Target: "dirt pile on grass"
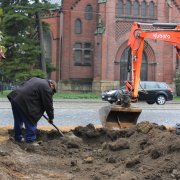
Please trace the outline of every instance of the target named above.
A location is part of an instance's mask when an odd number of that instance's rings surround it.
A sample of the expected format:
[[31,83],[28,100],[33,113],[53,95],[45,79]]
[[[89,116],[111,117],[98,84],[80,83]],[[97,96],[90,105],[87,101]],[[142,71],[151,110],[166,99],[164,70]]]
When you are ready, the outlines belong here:
[[0,179],[21,179],[23,178],[38,179],[91,179],[95,180],[108,179],[117,180],[115,179],[126,180],[141,180],[145,179],[158,180],[176,180],[180,179],[180,136],[176,135],[175,131],[169,130],[163,126],[159,126],[148,122],[138,123],[136,127],[129,129],[123,129],[119,131],[114,131],[101,128],[97,129],[91,124],[85,127],[78,127],[71,131],[65,134],[65,138],[60,138],[56,131],[38,131],[39,146],[34,146],[21,143],[22,144],[16,144],[9,140],[1,142],[0,151]]

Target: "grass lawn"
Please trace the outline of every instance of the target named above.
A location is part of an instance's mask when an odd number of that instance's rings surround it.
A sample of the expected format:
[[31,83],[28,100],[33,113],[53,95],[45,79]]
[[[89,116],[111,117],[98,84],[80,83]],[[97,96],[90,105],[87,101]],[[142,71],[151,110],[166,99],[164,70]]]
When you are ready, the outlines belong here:
[[94,94],[96,93],[65,93],[61,92],[63,93],[56,93],[53,98],[56,99],[99,99],[102,97],[99,95]]
[[[70,93],[65,92],[67,93],[63,92],[58,92],[60,93],[56,93],[53,97],[53,99],[101,99],[101,95],[98,95],[94,93],[76,93],[68,92]],[[0,98],[6,98],[7,96],[11,91],[7,90],[7,91],[0,92]],[[180,101],[180,96],[174,96],[174,101]]]
[[174,98],[175,101],[180,101],[180,96],[177,96],[175,97]]
[[[65,93],[64,92],[60,93],[56,93],[53,97],[53,99],[100,99],[101,97],[101,96],[94,93],[71,93],[73,92],[69,93]],[[6,98],[9,93],[12,91],[8,90],[5,90],[7,91],[0,92],[0,98]]]

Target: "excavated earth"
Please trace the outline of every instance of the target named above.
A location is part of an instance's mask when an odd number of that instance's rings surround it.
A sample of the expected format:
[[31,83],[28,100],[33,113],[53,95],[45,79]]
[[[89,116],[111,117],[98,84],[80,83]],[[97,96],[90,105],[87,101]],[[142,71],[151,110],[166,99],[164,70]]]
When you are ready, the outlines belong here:
[[9,138],[13,133],[12,129],[0,129],[0,179],[52,179],[69,180],[74,179],[81,180],[107,180],[175,180],[180,180],[180,135],[176,135],[175,130],[147,122],[143,122],[136,125],[136,127],[128,129],[123,129],[119,131],[115,131],[102,128],[95,128],[91,123],[85,127],[78,127],[68,132],[64,132],[65,137],[61,138],[55,130],[48,131],[38,130],[38,140],[39,146],[28,145],[25,143],[16,143],[9,139]]

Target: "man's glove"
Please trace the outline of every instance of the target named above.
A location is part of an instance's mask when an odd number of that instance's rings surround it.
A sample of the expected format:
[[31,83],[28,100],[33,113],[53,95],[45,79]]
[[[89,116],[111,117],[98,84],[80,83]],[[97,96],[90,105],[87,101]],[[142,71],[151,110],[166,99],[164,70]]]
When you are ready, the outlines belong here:
[[53,124],[53,119],[48,119],[48,122],[51,124]]

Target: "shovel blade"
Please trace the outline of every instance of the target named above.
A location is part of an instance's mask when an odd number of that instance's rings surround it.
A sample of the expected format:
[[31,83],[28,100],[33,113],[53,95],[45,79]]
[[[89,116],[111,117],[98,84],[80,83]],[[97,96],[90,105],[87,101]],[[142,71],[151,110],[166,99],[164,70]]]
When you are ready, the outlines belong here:
[[101,108],[99,111],[99,115],[101,122],[103,126],[104,127],[110,129],[114,129],[129,128],[135,126],[137,122],[138,118],[142,111],[142,109],[133,107],[131,108],[126,108],[119,106],[115,105],[113,106],[109,105],[111,106],[106,106]]

